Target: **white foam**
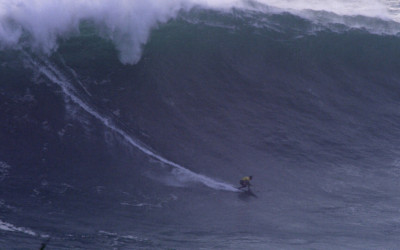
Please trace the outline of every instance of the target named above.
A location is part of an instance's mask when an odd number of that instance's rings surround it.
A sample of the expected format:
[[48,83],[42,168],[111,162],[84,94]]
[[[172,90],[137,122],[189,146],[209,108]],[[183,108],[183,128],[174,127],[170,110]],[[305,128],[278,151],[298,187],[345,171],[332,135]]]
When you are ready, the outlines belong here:
[[111,232],[100,230],[98,233],[105,236],[118,238],[131,240],[138,241],[145,241],[149,240],[145,238],[141,238],[137,236],[131,235],[120,235],[116,233],[112,232]]
[[15,232],[20,232],[34,236],[38,235],[37,234],[31,230],[26,228],[20,227],[18,227],[6,222],[4,222],[0,220],[0,230]]
[[373,17],[379,17],[391,20],[399,20],[398,13],[392,10],[399,8],[398,3],[388,0],[263,0],[254,1],[238,0],[112,0],[0,0],[0,46],[12,47],[19,46],[25,33],[29,34],[29,45],[46,53],[50,53],[58,48],[57,41],[61,38],[66,38],[79,33],[79,25],[82,21],[89,20],[95,24],[100,35],[113,41],[120,53],[120,60],[124,63],[136,63],[140,59],[142,46],[147,42],[151,29],[155,28],[160,23],[164,23],[177,15],[178,11],[183,9],[188,10],[196,6],[224,10],[228,10],[232,8],[253,9],[260,11],[271,11],[272,7],[296,13],[303,10],[313,10],[333,12],[339,15],[348,15],[352,16],[361,15]]
[[229,184],[215,180],[207,176],[195,173],[186,168],[163,157],[150,150],[142,143],[128,134],[114,123],[111,118],[103,116],[87,103],[81,99],[79,97],[73,86],[68,80],[57,68],[46,61],[40,63],[27,55],[27,57],[32,66],[51,81],[59,86],[62,90],[66,97],[100,122],[105,126],[123,138],[132,146],[136,148],[155,160],[173,167],[172,173],[180,180],[183,182],[190,182],[201,183],[213,189],[231,191],[237,191],[236,188]]
[[339,15],[348,15],[352,16],[356,15],[360,15],[372,17],[383,17],[387,18],[390,17],[389,8],[389,4],[379,0],[263,0],[260,1],[268,5],[288,10],[305,10],[326,11],[335,13]]
[[162,206],[161,204],[157,204],[153,205],[155,204],[145,203],[141,203],[133,204],[126,202],[121,202],[120,204],[124,206],[142,207],[150,207],[161,208]]

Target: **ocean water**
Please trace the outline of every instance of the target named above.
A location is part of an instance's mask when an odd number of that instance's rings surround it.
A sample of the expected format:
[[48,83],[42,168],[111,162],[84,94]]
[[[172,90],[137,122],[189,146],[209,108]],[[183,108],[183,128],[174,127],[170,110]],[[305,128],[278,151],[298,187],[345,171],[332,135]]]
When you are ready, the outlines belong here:
[[[327,0],[323,1],[228,1],[184,0],[166,1],[94,1],[0,0],[0,249],[107,249],[396,249],[400,244],[400,7],[397,1],[360,0],[354,1]],[[254,196],[238,191],[239,179],[252,174]]]

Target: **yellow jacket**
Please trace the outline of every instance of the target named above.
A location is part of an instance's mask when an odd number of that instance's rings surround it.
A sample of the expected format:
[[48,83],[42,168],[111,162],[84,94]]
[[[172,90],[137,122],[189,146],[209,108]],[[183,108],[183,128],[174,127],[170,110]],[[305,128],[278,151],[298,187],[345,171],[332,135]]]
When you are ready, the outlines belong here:
[[243,177],[241,180],[246,181],[250,181],[250,177],[248,176]]

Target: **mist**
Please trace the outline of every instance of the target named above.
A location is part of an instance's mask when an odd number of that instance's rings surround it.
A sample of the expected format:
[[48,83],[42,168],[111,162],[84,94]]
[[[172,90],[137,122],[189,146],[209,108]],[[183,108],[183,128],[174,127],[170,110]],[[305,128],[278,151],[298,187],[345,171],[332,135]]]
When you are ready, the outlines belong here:
[[[158,25],[176,17],[181,10],[188,11],[195,7],[208,8],[228,11],[233,8],[242,8],[265,12],[272,11],[289,11],[294,14],[313,19],[319,19],[313,15],[304,15],[303,10],[325,11],[340,15],[377,17],[396,21],[396,16],[388,10],[390,6],[381,1],[373,0],[343,1],[345,0],[324,1],[308,0],[267,0],[255,1],[221,0],[217,1],[205,0],[172,0],[168,1],[156,0],[120,0],[114,1],[100,0],[0,0],[0,49],[9,48],[19,49],[22,43],[41,53],[50,54],[57,49],[59,39],[67,39],[72,36],[79,35],[79,26],[82,21],[92,21],[98,30],[100,36],[112,40],[119,52],[120,61],[125,64],[135,64],[140,60],[143,46],[148,41],[151,30],[157,28]],[[332,22],[341,22],[338,18],[334,18]]]

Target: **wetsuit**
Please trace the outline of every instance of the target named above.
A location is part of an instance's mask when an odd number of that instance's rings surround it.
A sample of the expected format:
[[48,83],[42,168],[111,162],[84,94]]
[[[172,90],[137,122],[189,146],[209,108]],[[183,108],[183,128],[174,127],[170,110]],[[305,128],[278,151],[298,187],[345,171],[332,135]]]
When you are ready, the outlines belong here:
[[239,188],[249,187],[250,186],[250,182],[251,178],[248,176],[243,177],[240,181],[240,183],[241,187]]

